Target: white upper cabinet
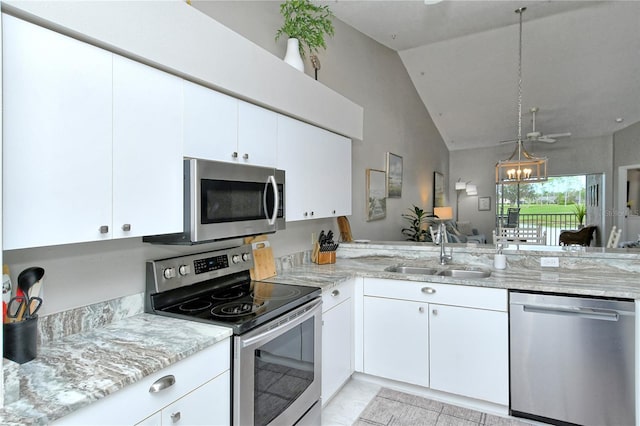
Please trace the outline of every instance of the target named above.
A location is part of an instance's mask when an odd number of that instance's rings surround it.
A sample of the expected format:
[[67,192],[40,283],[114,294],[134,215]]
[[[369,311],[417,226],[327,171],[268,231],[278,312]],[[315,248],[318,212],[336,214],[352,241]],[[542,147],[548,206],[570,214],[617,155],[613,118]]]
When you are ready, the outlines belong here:
[[183,228],[183,204],[182,119],[182,79],[114,54],[113,71],[114,94],[113,99],[113,232],[114,238],[140,236],[151,234],[181,232]]
[[182,231],[182,87],[180,79],[71,38],[3,14],[3,249],[15,249]]
[[278,115],[277,168],[286,170],[286,210],[287,221],[292,221],[331,217],[351,214],[351,143],[349,139],[285,116]]
[[3,249],[12,249],[96,240],[110,238],[110,234],[101,234],[99,229],[102,224],[111,224],[112,122],[112,53],[3,14]]
[[189,157],[229,162],[234,160],[233,155],[236,150],[238,134],[238,100],[205,87],[188,81],[183,81],[184,89],[184,156]]
[[239,101],[238,110],[238,162],[245,164],[249,164],[273,167],[276,167],[277,113],[243,101]]
[[277,114],[273,112],[226,95],[194,83],[184,81],[184,156],[219,161],[271,167],[275,167],[276,155]]

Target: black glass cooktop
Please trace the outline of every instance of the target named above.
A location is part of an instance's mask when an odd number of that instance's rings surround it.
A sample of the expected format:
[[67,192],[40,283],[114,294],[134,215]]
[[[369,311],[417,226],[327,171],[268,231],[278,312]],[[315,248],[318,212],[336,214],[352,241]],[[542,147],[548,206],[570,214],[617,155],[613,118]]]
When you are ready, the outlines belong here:
[[319,288],[313,287],[263,282],[247,280],[243,282],[236,283],[200,292],[194,296],[187,296],[170,302],[162,307],[157,307],[155,312],[165,315],[232,327],[235,334],[242,334],[319,296],[322,292]]

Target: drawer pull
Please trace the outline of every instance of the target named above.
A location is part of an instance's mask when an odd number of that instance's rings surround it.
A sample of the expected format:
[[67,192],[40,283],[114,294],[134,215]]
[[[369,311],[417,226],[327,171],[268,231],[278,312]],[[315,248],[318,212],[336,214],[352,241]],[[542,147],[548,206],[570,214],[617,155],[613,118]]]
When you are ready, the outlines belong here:
[[150,394],[151,393],[156,393],[161,391],[172,386],[175,382],[175,376],[171,375],[167,375],[159,379],[153,383],[149,389]]
[[181,413],[179,412],[175,412],[170,415],[170,417],[172,421],[172,423],[177,423],[181,418]]
[[336,297],[340,295],[340,294],[339,290],[333,290],[331,293],[332,296]]
[[436,290],[434,288],[428,287],[424,287],[420,290],[424,293],[427,294],[432,294],[436,293]]

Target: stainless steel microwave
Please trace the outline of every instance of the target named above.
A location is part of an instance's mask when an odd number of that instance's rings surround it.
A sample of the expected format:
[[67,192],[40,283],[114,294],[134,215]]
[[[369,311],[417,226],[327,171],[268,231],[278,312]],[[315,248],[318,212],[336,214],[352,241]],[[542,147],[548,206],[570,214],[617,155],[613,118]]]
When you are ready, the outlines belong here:
[[270,233],[285,228],[285,172],[274,168],[262,167],[188,158],[184,160],[184,229],[182,233],[148,236],[143,238],[144,242],[175,244],[193,244]]

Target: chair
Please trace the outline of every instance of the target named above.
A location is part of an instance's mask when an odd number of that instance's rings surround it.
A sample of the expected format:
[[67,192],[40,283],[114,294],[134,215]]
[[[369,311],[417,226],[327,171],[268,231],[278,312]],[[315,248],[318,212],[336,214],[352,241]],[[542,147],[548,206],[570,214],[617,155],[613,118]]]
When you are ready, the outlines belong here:
[[519,214],[520,208],[508,208],[507,223],[502,227],[507,228],[517,228],[519,224]]
[[606,245],[606,248],[616,248],[618,245],[622,229],[616,229],[618,228],[614,225],[612,228],[608,241]]
[[597,229],[597,226],[589,225],[591,226],[586,226],[579,230],[575,231],[569,231],[569,230],[561,232],[559,238],[559,245],[573,245],[590,246],[594,231]]

